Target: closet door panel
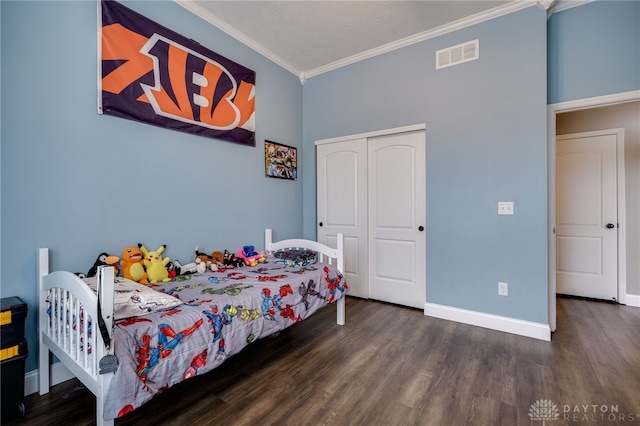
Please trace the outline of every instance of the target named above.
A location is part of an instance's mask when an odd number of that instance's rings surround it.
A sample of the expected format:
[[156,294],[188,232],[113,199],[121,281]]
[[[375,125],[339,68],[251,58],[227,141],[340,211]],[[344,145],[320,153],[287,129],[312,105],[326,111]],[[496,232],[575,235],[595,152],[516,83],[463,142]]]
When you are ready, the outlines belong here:
[[370,282],[369,289],[371,298],[423,309],[426,301],[426,192],[426,179],[425,136],[424,132],[411,132],[368,139],[368,161],[369,245]]
[[367,226],[367,142],[366,138],[336,143],[323,144],[317,145],[317,240],[335,248],[337,233],[344,233],[345,239],[345,274],[350,289],[349,295],[368,298],[367,261],[368,257]]

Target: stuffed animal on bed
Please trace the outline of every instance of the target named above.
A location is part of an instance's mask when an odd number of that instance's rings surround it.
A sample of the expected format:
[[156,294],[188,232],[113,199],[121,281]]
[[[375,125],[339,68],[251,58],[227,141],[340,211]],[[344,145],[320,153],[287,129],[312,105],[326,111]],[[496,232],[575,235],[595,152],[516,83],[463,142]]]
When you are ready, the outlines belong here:
[[[196,265],[195,263],[181,264],[178,260],[174,260],[167,265],[168,271],[175,270],[176,276],[193,274],[197,272]],[[169,277],[172,278],[172,273],[169,271]],[[173,263],[173,268],[169,266]]]
[[[194,262],[196,266],[196,271],[201,274],[206,272],[210,268],[212,264],[211,257],[205,253],[199,251],[197,245],[194,250],[195,256]],[[214,271],[218,269],[216,268]]]
[[259,263],[263,263],[265,260],[264,254],[255,251],[253,246],[244,246],[243,248],[238,250],[235,257],[242,259],[245,265],[253,267]]
[[155,251],[149,251],[143,244],[138,244],[138,245],[144,256],[144,264],[149,282],[153,284],[160,282],[167,282],[171,280],[168,276],[169,275],[166,266],[170,261],[169,257],[162,258],[162,253],[165,251],[166,245],[163,245]]
[[215,251],[210,255],[199,251],[198,247],[196,245],[195,252],[195,256],[196,272],[203,273],[209,270],[213,272],[217,272],[220,266],[223,266],[223,254],[219,251]]
[[220,251],[213,251],[211,257],[213,262],[218,266],[223,266],[224,258],[224,254]]
[[148,277],[144,268],[143,255],[139,248],[134,246],[127,246],[122,251],[122,257],[120,262],[122,269],[123,277],[144,284],[148,284]]
[[99,266],[114,266],[115,271],[114,272],[117,277],[119,270],[118,269],[117,264],[120,259],[116,256],[109,255],[108,253],[102,252],[98,257],[88,272],[86,276],[89,277],[93,277],[97,274],[97,270]]
[[168,263],[167,263],[166,267],[168,275],[168,278],[174,278],[180,275],[180,267],[181,267],[180,263],[176,260],[173,261]]
[[244,260],[239,258],[235,255],[226,250],[225,249],[223,256],[223,264],[226,266],[238,267],[244,265]]

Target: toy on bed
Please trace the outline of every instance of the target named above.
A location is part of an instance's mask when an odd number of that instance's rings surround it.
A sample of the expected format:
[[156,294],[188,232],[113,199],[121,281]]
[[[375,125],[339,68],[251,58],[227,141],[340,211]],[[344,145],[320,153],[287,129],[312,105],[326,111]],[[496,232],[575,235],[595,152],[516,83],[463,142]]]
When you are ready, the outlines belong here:
[[168,275],[168,278],[172,279],[180,275],[180,263],[175,260],[168,263],[167,263],[166,267]]
[[245,246],[236,252],[236,257],[243,260],[244,264],[251,267],[255,266],[259,263],[264,263],[266,259],[265,260],[265,255],[261,252],[257,252],[254,250],[254,246]]
[[144,264],[148,278],[150,283],[154,284],[160,282],[167,282],[171,280],[168,275],[169,275],[166,265],[171,261],[169,257],[162,258],[162,253],[165,251],[166,245],[162,245],[155,251],[149,251],[144,245],[140,244],[138,245],[144,256]]
[[282,263],[290,267],[296,266],[301,267],[305,267],[318,261],[318,253],[312,250],[300,249],[288,249],[286,250],[280,250],[273,253],[273,256],[277,259],[275,263]]
[[127,246],[122,251],[122,257],[120,261],[123,277],[143,284],[148,284],[148,277],[144,267],[143,255],[139,248],[135,246]]
[[178,260],[174,260],[167,264],[167,268],[169,272],[170,279],[173,275],[171,271],[174,270],[175,276],[186,275],[194,274],[198,272],[196,268],[196,263],[192,262],[184,265]]
[[211,256],[212,262],[213,262],[219,267],[224,265],[224,254],[220,251],[214,251]]
[[244,260],[240,258],[239,258],[234,254],[230,252],[227,250],[225,250],[223,256],[223,266],[239,267],[244,265]]
[[222,265],[223,267],[223,254],[219,251],[212,252],[211,256],[199,251],[197,245],[194,250],[195,254],[194,261],[183,265],[179,261],[175,260],[171,262],[166,266],[169,271],[169,277],[172,278],[179,275],[185,275],[199,273],[201,274],[209,271],[213,272],[217,272]]
[[98,257],[86,275],[88,277],[93,277],[97,274],[97,269],[101,266],[114,266],[116,276],[118,273],[118,269],[117,264],[120,259],[116,256],[110,255],[106,252],[102,252]]
[[194,262],[196,266],[196,271],[199,273],[204,273],[209,270],[213,272],[218,271],[218,264],[213,260],[213,256],[199,251],[198,247],[196,245],[195,252],[195,258]]

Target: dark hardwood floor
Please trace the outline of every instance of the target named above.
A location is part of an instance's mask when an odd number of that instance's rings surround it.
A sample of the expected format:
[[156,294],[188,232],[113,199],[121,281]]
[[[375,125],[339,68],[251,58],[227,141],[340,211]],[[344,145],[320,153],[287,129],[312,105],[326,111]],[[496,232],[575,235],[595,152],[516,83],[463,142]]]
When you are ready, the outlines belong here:
[[[269,425],[543,425],[545,419],[547,425],[640,425],[640,309],[602,302],[563,298],[558,299],[558,330],[548,342],[427,317],[419,310],[348,297],[346,326],[335,325],[335,304],[276,336],[256,342],[209,374],[188,380],[162,394],[141,408],[116,421],[116,425]],[[26,398],[27,415],[6,425],[92,425],[95,421],[95,398],[76,379],[56,386],[45,396],[31,395]],[[542,408],[532,419],[533,408]]]

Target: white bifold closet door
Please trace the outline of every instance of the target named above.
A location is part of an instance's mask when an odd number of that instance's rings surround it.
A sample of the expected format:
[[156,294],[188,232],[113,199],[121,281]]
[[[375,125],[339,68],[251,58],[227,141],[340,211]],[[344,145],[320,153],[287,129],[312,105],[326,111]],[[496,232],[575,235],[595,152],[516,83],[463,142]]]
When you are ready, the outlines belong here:
[[370,298],[423,309],[426,298],[426,208],[425,131],[413,131],[374,137],[358,138],[333,143],[317,144],[317,195],[318,241],[331,245],[338,231],[345,234],[345,273],[351,296]]

